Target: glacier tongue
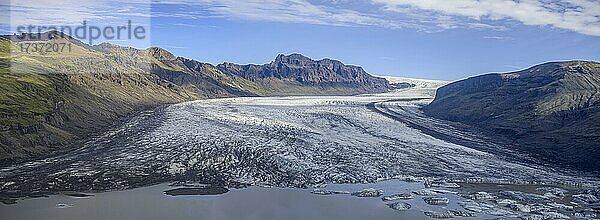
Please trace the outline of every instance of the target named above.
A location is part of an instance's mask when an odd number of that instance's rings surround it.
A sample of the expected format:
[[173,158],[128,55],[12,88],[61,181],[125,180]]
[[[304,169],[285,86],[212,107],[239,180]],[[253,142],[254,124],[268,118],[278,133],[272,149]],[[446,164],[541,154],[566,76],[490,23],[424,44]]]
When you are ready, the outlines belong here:
[[[290,187],[304,187],[326,183],[364,183],[400,176],[425,177],[441,180],[450,180],[494,182],[550,181],[587,182],[584,178],[562,175],[545,169],[504,160],[496,155],[440,140],[369,108],[374,103],[393,101],[380,106],[405,110],[403,117],[425,117],[419,113],[418,107],[431,101],[431,95],[435,88],[419,87],[383,94],[346,97],[277,97],[259,98],[255,97],[206,100],[177,104],[141,114],[123,125],[85,143],[78,149],[65,154],[0,170],[0,185],[5,185],[3,190],[19,195],[36,192],[124,189],[172,181],[194,181],[219,185],[240,186],[251,184]],[[444,126],[448,133],[453,134],[452,126]]]

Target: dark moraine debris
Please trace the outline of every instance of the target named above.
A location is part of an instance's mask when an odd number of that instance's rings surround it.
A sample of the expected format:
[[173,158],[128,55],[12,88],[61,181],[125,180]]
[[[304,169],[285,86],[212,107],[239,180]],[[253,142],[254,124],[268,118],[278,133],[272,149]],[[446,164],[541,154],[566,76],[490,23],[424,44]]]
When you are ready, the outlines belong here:
[[74,192],[69,192],[71,193],[64,193],[64,195],[65,195],[78,198],[82,198],[93,197],[94,195],[87,194]]
[[527,203],[545,203],[550,200],[549,199],[549,198],[545,196],[517,191],[501,191],[500,193],[501,195],[511,199]]
[[218,195],[226,193],[230,191],[226,188],[222,187],[214,187],[210,186],[212,187],[199,187],[183,188],[179,188],[168,190],[164,192],[167,195],[173,196],[192,195]]

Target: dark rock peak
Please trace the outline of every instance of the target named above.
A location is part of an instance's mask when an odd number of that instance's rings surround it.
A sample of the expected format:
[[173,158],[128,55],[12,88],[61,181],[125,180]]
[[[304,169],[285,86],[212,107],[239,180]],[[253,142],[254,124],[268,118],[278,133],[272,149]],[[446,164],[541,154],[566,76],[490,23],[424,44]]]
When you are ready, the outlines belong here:
[[227,62],[217,65],[220,68],[230,68],[239,70],[242,69],[249,69],[265,67],[275,68],[279,66],[284,66],[286,65],[300,67],[316,67],[320,66],[333,68],[334,67],[345,66],[355,68],[362,68],[357,66],[345,65],[339,61],[326,58],[321,60],[314,60],[301,54],[294,53],[289,55],[279,54],[274,60],[267,64],[247,64],[243,65]]
[[177,59],[177,57],[168,51],[162,48],[158,47],[151,47],[147,49],[146,48],[147,53],[151,56],[159,60],[173,60]]
[[14,42],[37,41],[46,41],[56,39],[64,39],[74,44],[90,50],[92,50],[91,46],[77,39],[72,37],[65,33],[58,31],[49,31],[42,33],[26,33],[7,35],[1,35],[0,38]]
[[106,42],[103,42],[103,43],[89,47],[92,49],[100,52],[107,53],[116,53],[122,55],[126,55],[130,56],[139,55],[140,50],[132,47],[122,46],[117,45]]
[[341,61],[334,60],[327,58],[319,60],[314,60],[301,54],[293,53],[294,54],[287,55],[279,54],[276,58],[271,64],[272,65],[277,66],[275,65],[287,64],[295,66],[300,66],[305,67],[309,66],[311,67],[320,66],[332,68],[336,67],[347,66],[345,67],[360,68],[359,67],[348,65],[344,65]]
[[182,63],[183,63],[184,66],[193,71],[203,72],[204,71],[208,68],[214,68],[213,64],[205,63],[195,60],[181,57],[177,57],[176,60]]
[[292,53],[294,54],[287,55],[279,54],[276,58],[273,63],[281,63],[297,65],[306,65],[304,64],[314,63],[315,61],[307,57],[297,53]]
[[217,65],[217,67],[222,68],[234,69],[238,70],[240,69],[242,65],[237,64],[228,62],[224,62],[224,63]]
[[119,47],[119,46],[106,42],[104,42],[100,44],[93,46],[96,48],[115,48]]
[[371,76],[360,67],[356,66],[346,65],[339,61],[330,59],[314,60],[297,53],[288,55],[279,54],[272,62],[262,65],[256,65],[252,64],[246,65],[240,65],[229,63],[224,63],[217,66],[218,69],[225,73],[237,75],[252,81],[257,81],[266,80],[270,82],[275,78],[290,82],[296,82],[305,85],[309,85],[330,86],[334,85],[362,89],[371,92],[377,92],[386,91],[390,86],[386,79]]
[[59,39],[61,38],[71,40],[75,40],[74,38],[62,32],[58,31],[47,31],[49,32],[37,33],[25,33],[9,35],[2,35],[2,38],[10,40],[15,42],[28,41],[45,41],[53,39]]

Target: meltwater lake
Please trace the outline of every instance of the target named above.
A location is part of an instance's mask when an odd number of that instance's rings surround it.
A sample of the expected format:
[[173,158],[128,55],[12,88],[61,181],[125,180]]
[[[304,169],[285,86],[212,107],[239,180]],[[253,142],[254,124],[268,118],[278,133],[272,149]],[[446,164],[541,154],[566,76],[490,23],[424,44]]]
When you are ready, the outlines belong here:
[[[443,212],[447,210],[459,210],[462,208],[456,203],[461,199],[456,195],[448,192],[443,196],[449,198],[450,202],[447,206],[428,205],[418,196],[412,199],[402,201],[412,205],[411,209],[404,211],[391,210],[380,197],[360,197],[344,194],[321,195],[312,193],[313,189],[275,188],[263,187],[252,187],[241,189],[231,189],[227,193],[219,195],[211,195],[171,196],[164,194],[165,190],[178,188],[163,184],[153,186],[122,191],[116,191],[90,194],[94,196],[81,198],[64,195],[57,195],[39,198],[21,199],[16,204],[8,205],[4,204],[0,205],[0,219],[22,220],[41,219],[72,220],[89,219],[99,220],[108,219],[144,219],[149,220],[180,219],[220,219],[224,220],[247,219],[265,220],[270,219],[289,219],[293,220],[320,219],[429,219],[423,211],[432,211]],[[424,188],[423,182],[406,182],[398,180],[388,180],[371,184],[337,184],[329,185],[322,189],[340,192],[354,192],[369,188],[384,189],[384,195],[399,193],[409,193]]]

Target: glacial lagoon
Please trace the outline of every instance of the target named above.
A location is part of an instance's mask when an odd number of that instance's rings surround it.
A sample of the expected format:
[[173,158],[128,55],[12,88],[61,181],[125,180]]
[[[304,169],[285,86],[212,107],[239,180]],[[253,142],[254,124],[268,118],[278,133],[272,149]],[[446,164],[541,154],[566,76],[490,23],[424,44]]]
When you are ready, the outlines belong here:
[[[264,220],[269,219],[358,219],[426,219],[418,206],[425,205],[421,200],[414,199],[416,206],[407,211],[396,211],[390,208],[379,198],[371,198],[357,197],[345,194],[331,195],[319,195],[311,193],[311,189],[273,188],[265,187],[252,187],[241,189],[232,189],[227,193],[219,195],[185,196],[171,196],[163,194],[165,190],[172,188],[167,183],[153,186],[122,191],[117,191],[93,194],[92,197],[80,198],[64,195],[57,195],[41,198],[23,199],[12,205],[0,205],[0,219],[22,220],[39,219],[73,220],[86,219],[145,219],[149,220],[178,219],[221,219],[225,220],[246,219]],[[391,193],[392,188],[402,192],[410,190],[422,185],[418,183],[396,184],[400,181],[392,181],[375,184],[337,185],[328,186],[327,189],[352,191],[364,188],[386,186]]]

